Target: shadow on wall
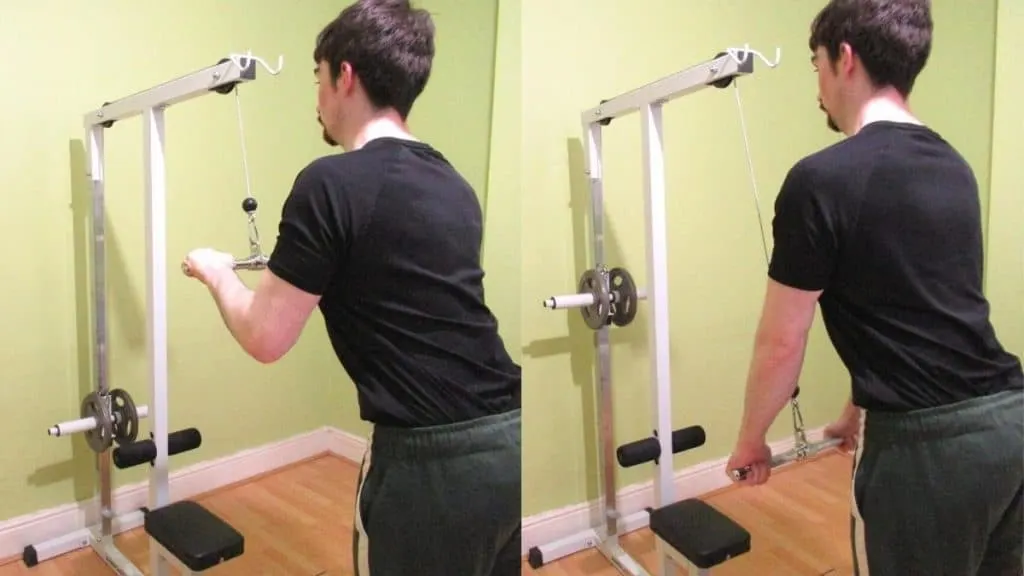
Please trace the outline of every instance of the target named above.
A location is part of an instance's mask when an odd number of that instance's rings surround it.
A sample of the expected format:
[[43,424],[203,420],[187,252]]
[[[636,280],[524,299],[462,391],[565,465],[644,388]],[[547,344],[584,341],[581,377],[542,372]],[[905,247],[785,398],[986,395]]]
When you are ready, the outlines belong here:
[[[577,309],[551,311],[565,316],[568,332],[567,337],[531,341],[524,349],[524,354],[534,358],[566,354],[570,357],[573,384],[581,389],[582,417],[585,428],[585,465],[587,470],[600,470],[598,463],[598,413],[599,405],[597,376],[596,333],[586,325]],[[570,192],[570,207],[572,216],[575,263],[575,278],[579,278],[593,265],[590,261],[593,241],[589,225],[592,210],[588,177],[585,168],[585,159],[581,140],[577,138],[567,139]],[[617,347],[623,344],[636,348],[645,348],[647,344],[648,322],[645,314],[637,314],[633,323],[626,329],[612,330],[610,336],[611,346]],[[605,212],[604,229],[605,266],[613,267],[624,260],[624,256],[616,236],[612,219]],[[600,495],[600,474],[587,474],[586,499],[597,499]],[[594,522],[603,523],[604,519],[594,518]]]
[[[90,318],[94,285],[89,266],[91,260],[94,240],[91,228],[93,212],[91,182],[87,164],[88,160],[83,141],[75,139],[70,141],[72,210],[74,216],[75,280],[79,288],[76,292],[76,305],[80,355],[84,352],[90,360],[93,350],[86,348],[92,337]],[[130,352],[145,354],[147,316],[146,305],[139,297],[139,292],[133,284],[117,236],[116,230],[108,217],[104,223],[105,291],[108,324],[116,323]],[[117,382],[116,374],[110,371],[110,363],[108,359],[109,382]],[[90,381],[89,372],[84,372],[85,382]],[[106,334],[109,342],[110,334],[109,328]]]
[[[93,287],[89,273],[89,265],[92,245],[91,232],[91,193],[84,146],[81,140],[71,140],[69,144],[70,176],[70,207],[72,214],[73,232],[75,297],[78,389],[79,399],[83,399],[92,389],[92,379],[94,349],[92,340],[93,328],[91,322],[91,302]],[[68,440],[72,445],[72,459],[39,468],[29,476],[29,485],[42,486],[59,482],[71,478],[73,482],[74,501],[80,501],[90,498],[98,488],[95,471],[95,453],[88,447],[82,434],[74,434]]]

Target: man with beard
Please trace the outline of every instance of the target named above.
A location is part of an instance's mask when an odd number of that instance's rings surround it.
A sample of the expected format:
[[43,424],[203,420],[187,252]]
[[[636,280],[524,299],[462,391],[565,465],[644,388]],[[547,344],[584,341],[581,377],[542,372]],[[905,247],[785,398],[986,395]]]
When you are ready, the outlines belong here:
[[231,334],[250,355],[262,362],[274,362],[292,348],[313,310],[319,306],[335,353],[356,386],[362,418],[374,424],[357,483],[352,561],[359,576],[425,575],[508,576],[520,573],[521,478],[520,367],[512,361],[498,333],[497,321],[485,304],[481,270],[482,213],[476,193],[439,152],[411,135],[405,121],[427,82],[434,53],[434,25],[427,11],[411,8],[407,0],[361,0],[344,9],[318,36],[314,56],[318,93],[317,117],[325,142],[347,151],[315,160],[299,173],[283,208],[277,242],[256,290],[249,290],[231,269],[232,256],[207,249],[194,251],[185,259],[194,276],[208,287]]
[[332,147],[335,147],[339,145],[330,135],[327,131],[320,116],[318,111],[316,120],[320,125],[322,129],[322,138],[325,143]]
[[764,484],[771,472],[765,434],[795,390],[817,304],[834,347],[852,376],[852,394],[840,417],[825,430],[828,437],[841,438],[845,449],[855,449],[851,501],[851,539],[857,575],[1021,575],[1024,535],[1024,377],[1019,359],[1004,350],[994,332],[982,286],[983,243],[978,186],[970,166],[950,144],[912,115],[907,99],[930,54],[933,24],[928,0],[831,0],[813,20],[809,45],[818,78],[820,108],[826,113],[828,127],[847,138],[801,160],[789,171],[777,198],[769,281],[749,374],[741,430],[727,470],[750,467],[744,485]]

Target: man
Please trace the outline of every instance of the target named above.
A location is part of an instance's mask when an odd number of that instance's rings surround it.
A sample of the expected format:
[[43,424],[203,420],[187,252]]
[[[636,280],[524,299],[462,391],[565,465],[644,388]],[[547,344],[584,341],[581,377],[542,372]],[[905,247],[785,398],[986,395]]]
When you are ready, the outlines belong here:
[[476,193],[439,152],[411,135],[405,121],[429,78],[434,52],[434,26],[430,15],[402,0],[363,0],[349,6],[319,34],[314,54],[319,116],[325,142],[342,146],[347,152],[315,160],[299,173],[283,208],[277,242],[255,291],[250,291],[231,270],[231,256],[206,249],[189,254],[186,263],[209,288],[231,333],[248,353],[261,362],[274,362],[293,346],[315,306],[322,312],[332,347],[357,388],[362,418],[374,424],[358,483],[354,522],[354,565],[359,576],[499,576],[519,574],[521,509],[520,367],[510,359],[484,298],[481,271],[482,215]]
[[930,54],[933,23],[928,0],[831,0],[813,21],[809,43],[818,77],[820,106],[831,128],[848,138],[801,160],[788,173],[777,200],[770,277],[748,380],[743,423],[727,470],[752,467],[744,486],[764,483],[771,475],[765,433],[794,392],[817,302],[833,345],[852,376],[852,395],[840,418],[826,428],[826,436],[843,439],[846,450],[856,446],[853,471],[851,532],[856,574],[878,576],[1021,575],[1024,468],[1024,381],[1020,361],[1002,348],[989,321],[989,308],[982,290],[982,234],[978,190],[971,168],[952,146],[913,116],[906,101]]

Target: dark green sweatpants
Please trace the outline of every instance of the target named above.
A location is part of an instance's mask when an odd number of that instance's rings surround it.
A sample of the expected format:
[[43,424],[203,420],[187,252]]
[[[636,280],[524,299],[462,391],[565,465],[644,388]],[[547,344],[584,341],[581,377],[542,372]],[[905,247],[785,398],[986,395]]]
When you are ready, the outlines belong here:
[[412,429],[374,427],[363,462],[357,487],[353,560],[356,576],[509,576],[521,574],[521,412],[515,411],[451,425]]
[[862,414],[860,444],[856,453],[853,476],[852,535],[855,575],[864,576],[1022,576],[1024,565],[1024,393],[1014,390],[938,408],[901,414],[867,411]]

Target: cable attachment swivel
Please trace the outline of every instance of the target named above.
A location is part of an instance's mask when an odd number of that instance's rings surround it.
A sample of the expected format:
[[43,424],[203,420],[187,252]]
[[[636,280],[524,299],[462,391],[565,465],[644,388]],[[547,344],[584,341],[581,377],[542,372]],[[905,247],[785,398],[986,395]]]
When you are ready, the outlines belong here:
[[803,460],[811,453],[811,446],[807,439],[806,433],[798,399],[800,390],[798,385],[790,399],[794,436],[794,451],[798,460]]
[[[241,149],[242,166],[245,183],[246,196],[243,200],[241,206],[247,216],[248,224],[249,253],[247,257],[233,259],[232,270],[245,270],[254,271],[266,269],[270,257],[263,253],[258,228],[256,222],[256,215],[258,203],[252,195],[244,129],[244,125],[238,88],[234,86],[237,119]],[[253,61],[259,62],[272,74],[277,74],[280,70],[281,62],[276,70],[272,69],[264,62],[249,53],[238,57],[245,58],[246,67]],[[187,276],[192,276],[191,271],[187,263],[182,263],[182,272]],[[242,67],[240,59],[236,62]]]
[[261,270],[265,268],[270,258],[262,252],[258,227],[256,221],[256,212],[258,207],[258,203],[255,198],[249,196],[242,201],[242,209],[246,213],[248,222],[248,237],[250,252],[248,257],[237,259],[234,262],[233,268],[237,270]]
[[[798,385],[790,399],[793,420],[794,434],[794,447],[780,454],[774,454],[770,461],[770,468],[776,468],[791,463],[805,460],[829,449],[839,447],[842,441],[837,438],[828,438],[815,443],[808,442],[798,401],[799,391]],[[744,481],[751,471],[750,465],[742,468],[728,471],[734,481]]]

